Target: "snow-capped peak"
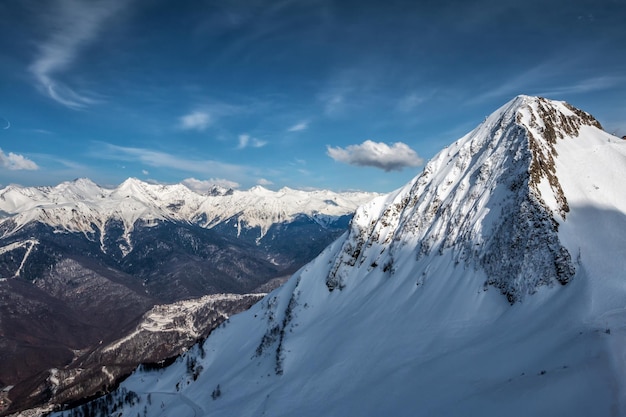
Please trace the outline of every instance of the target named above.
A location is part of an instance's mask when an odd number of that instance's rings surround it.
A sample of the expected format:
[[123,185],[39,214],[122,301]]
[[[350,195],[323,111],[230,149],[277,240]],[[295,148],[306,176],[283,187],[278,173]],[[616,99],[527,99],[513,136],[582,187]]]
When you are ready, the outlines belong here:
[[486,283],[499,288],[512,303],[536,291],[540,285],[567,284],[576,271],[571,254],[561,245],[557,233],[559,220],[563,220],[569,208],[555,171],[556,141],[577,139],[582,126],[600,133],[601,126],[593,117],[565,103],[527,96],[518,96],[495,112],[474,130],[441,152],[428,163],[420,176],[395,194],[380,198],[360,208],[355,215],[349,237],[327,278],[328,289],[341,288],[346,285],[353,266],[365,263],[381,265],[392,273],[397,258],[405,259],[404,254],[408,252],[418,259],[433,252],[440,254],[452,249],[456,261],[474,268],[481,267],[487,272]]
[[256,185],[248,190],[248,192],[252,194],[265,196],[267,195],[271,195],[275,194],[274,192],[260,185]]
[[206,193],[207,195],[216,196],[220,196],[232,194],[235,191],[231,188],[228,188],[217,185],[213,185],[208,189]]
[[332,203],[318,197],[317,193],[292,190],[276,192],[257,186],[247,191],[235,191],[214,187],[208,194],[200,195],[182,184],[166,185],[149,184],[134,178],[129,178],[114,189],[102,188],[86,178],[60,184],[54,187],[37,187],[23,188],[13,186],[0,190],[0,210],[8,215],[1,220],[5,235],[15,232],[31,222],[40,222],[61,230],[91,234],[99,231],[102,240],[106,223],[112,220],[122,222],[124,229],[124,235],[127,240],[136,222],[174,221],[191,222],[210,228],[231,220],[240,228],[259,228],[260,239],[274,223],[290,222],[299,215],[309,216],[323,225],[328,218],[351,214],[358,205],[374,197],[374,193],[354,193],[347,195],[328,192],[332,196]]

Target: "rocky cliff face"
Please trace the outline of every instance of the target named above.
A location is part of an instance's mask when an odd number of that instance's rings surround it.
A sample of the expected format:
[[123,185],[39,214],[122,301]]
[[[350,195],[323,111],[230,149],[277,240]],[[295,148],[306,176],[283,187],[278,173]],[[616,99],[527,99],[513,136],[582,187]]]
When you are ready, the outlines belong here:
[[558,236],[559,221],[564,221],[569,207],[555,171],[556,141],[579,136],[580,126],[601,127],[593,117],[564,103],[552,102],[544,99],[520,96],[487,118],[483,124],[442,152],[427,165],[422,174],[389,201],[362,207],[355,216],[350,234],[326,281],[329,290],[345,286],[345,270],[366,261],[393,274],[395,259],[412,246],[416,259],[453,249],[455,262],[463,262],[467,267],[484,269],[488,275],[485,284],[496,287],[513,303],[536,291],[542,285],[566,284],[574,275],[575,267],[570,254],[560,243]]

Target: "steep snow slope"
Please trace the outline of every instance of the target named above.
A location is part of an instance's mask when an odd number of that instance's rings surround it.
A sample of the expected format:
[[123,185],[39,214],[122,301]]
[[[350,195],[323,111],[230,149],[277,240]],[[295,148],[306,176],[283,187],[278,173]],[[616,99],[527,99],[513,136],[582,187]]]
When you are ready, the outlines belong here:
[[87,179],[80,179],[53,187],[39,187],[25,188],[10,186],[0,190],[0,212],[4,212],[6,217],[0,219],[0,230],[5,238],[32,222],[40,222],[56,228],[60,231],[79,232],[94,236],[98,234],[103,243],[107,231],[106,226],[109,221],[120,221],[123,226],[123,234],[131,248],[129,236],[138,220],[144,226],[159,221],[179,221],[188,222],[211,228],[223,222],[232,221],[237,228],[259,228],[259,240],[273,224],[292,222],[297,216],[306,215],[323,226],[343,216],[351,214],[361,204],[373,198],[376,194],[363,192],[339,193],[328,191],[301,191],[284,188],[276,192],[259,187],[255,187],[247,191],[212,189],[210,194],[197,194],[181,184],[169,185],[152,185],[130,178],[114,189],[107,189],[99,186]]
[[205,342],[162,371],[136,371],[114,395],[87,406],[105,415],[120,397],[135,392],[118,411],[123,415],[228,416],[381,416],[481,415],[485,416],[626,415],[626,256],[626,196],[620,183],[626,174],[626,143],[602,131],[593,117],[562,102],[519,96],[501,108],[476,129],[439,153],[416,179],[402,189],[360,207],[349,232],[300,270],[283,286],[215,332]]
[[195,342],[205,339],[212,330],[234,313],[245,310],[261,298],[264,294],[215,294],[195,299],[181,301],[173,304],[157,305],[144,314],[138,325],[122,338],[108,343],[102,343],[96,348],[77,358],[71,365],[59,369],[55,368],[49,370],[50,375],[39,389],[51,391],[52,397],[49,402],[75,401],[80,399],[80,395],[91,396],[106,386],[114,385],[121,376],[129,373],[140,363],[158,363],[179,355]]

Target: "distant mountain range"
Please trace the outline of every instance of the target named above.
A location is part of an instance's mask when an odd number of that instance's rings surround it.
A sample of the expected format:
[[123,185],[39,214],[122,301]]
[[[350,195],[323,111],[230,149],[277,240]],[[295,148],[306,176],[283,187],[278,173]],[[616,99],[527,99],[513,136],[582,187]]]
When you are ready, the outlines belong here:
[[[102,188],[86,178],[50,187],[25,187],[9,186],[0,191],[0,358],[6,366],[0,367],[0,387],[13,386],[9,396],[14,407],[39,404],[53,397],[71,401],[73,395],[90,395],[104,388],[80,382],[86,392],[68,391],[51,381],[50,368],[59,376],[65,367],[79,382],[96,369],[105,387],[142,361],[158,361],[180,353],[182,349],[203,337],[226,317],[248,307],[259,296],[223,296],[219,314],[204,307],[195,337],[177,335],[184,343],[175,343],[151,355],[116,352],[117,359],[123,358],[123,366],[117,366],[111,355],[101,355],[103,364],[91,359],[100,355],[94,350],[132,334],[147,311],[157,304],[166,304],[213,294],[244,294],[270,291],[345,231],[356,207],[376,196],[370,193],[336,193],[328,191],[299,191],[286,188],[276,192],[259,187],[246,191],[231,190],[215,187],[200,195],[181,185],[153,185],[130,178],[115,189]],[[141,333],[134,343],[156,343]]]
[[418,176],[400,190],[360,206],[347,233],[326,248],[317,258],[299,270],[284,284],[161,370],[137,369],[116,391],[76,408],[54,413],[53,417],[102,416],[162,416],[465,416],[611,416],[626,415],[626,265],[624,233],[626,229],[626,142],[603,131],[596,119],[567,103],[520,95],[496,111],[475,129],[436,155]]

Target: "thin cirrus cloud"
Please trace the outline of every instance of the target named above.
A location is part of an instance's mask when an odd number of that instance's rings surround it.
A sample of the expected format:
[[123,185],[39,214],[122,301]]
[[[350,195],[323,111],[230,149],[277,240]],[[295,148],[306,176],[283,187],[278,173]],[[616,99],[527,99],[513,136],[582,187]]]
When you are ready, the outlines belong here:
[[259,148],[264,146],[268,143],[265,141],[263,141],[253,137],[247,134],[242,134],[240,135],[239,136],[239,143],[237,148],[240,149],[244,149],[248,147],[249,147]]
[[410,93],[402,98],[397,104],[397,108],[400,112],[404,113],[408,113],[414,110],[420,105],[426,101],[425,97],[416,93]]
[[621,76],[606,76],[594,77],[583,80],[579,80],[571,85],[558,86],[551,90],[546,90],[539,93],[538,95],[547,97],[568,94],[577,94],[609,89],[626,81],[626,77],[619,75]]
[[76,91],[56,78],[59,74],[70,69],[78,58],[80,50],[88,44],[95,42],[107,20],[127,6],[131,1],[118,0],[85,2],[73,0],[57,0],[50,9],[54,12],[46,11],[44,18],[46,23],[53,27],[45,41],[39,45],[38,55],[29,67],[29,71],[33,76],[39,89],[51,99],[69,108],[80,109],[97,102],[92,94]]
[[179,128],[183,130],[188,130],[203,131],[207,129],[211,124],[213,120],[211,116],[208,112],[204,111],[194,111],[179,118]]
[[243,166],[218,162],[213,160],[198,160],[179,157],[163,152],[142,148],[126,147],[105,143],[103,148],[98,151],[93,153],[93,156],[111,160],[140,162],[145,165],[158,168],[163,168],[174,169],[179,171],[207,175],[213,175],[217,174],[229,177],[240,177],[245,176],[247,169]]
[[192,110],[178,118],[177,128],[181,130],[201,132],[214,125],[223,118],[254,112],[255,104],[249,104],[244,105],[238,104],[234,104],[216,100],[205,100],[204,103],[194,107]]
[[309,122],[307,121],[302,121],[290,127],[287,131],[290,132],[297,132],[306,130],[309,126]]
[[571,68],[584,67],[585,62],[596,59],[595,55],[571,56],[565,53],[561,53],[535,65],[527,68],[508,78],[501,80],[499,84],[483,89],[482,93],[475,96],[469,100],[467,104],[477,104],[491,99],[503,97],[508,98],[518,94],[529,94],[550,97],[558,96],[566,94],[571,95],[606,90],[622,84],[626,78],[621,74],[604,74],[600,76],[591,76],[586,78],[568,79],[567,75],[571,73]]
[[0,149],[0,167],[10,170],[38,170],[39,168],[37,164],[31,160],[27,158],[22,155],[11,152],[5,155],[4,150]]
[[394,143],[390,146],[385,143],[366,140],[362,144],[356,145],[350,145],[345,148],[327,146],[327,155],[336,161],[351,165],[360,166],[373,167],[381,169],[387,172],[394,171],[400,171],[407,167],[415,167],[423,164],[423,159],[413,150],[407,145],[401,142]]
[[320,97],[324,108],[324,114],[329,117],[335,117],[340,115],[344,112],[346,104],[345,98],[343,94],[332,94]]

